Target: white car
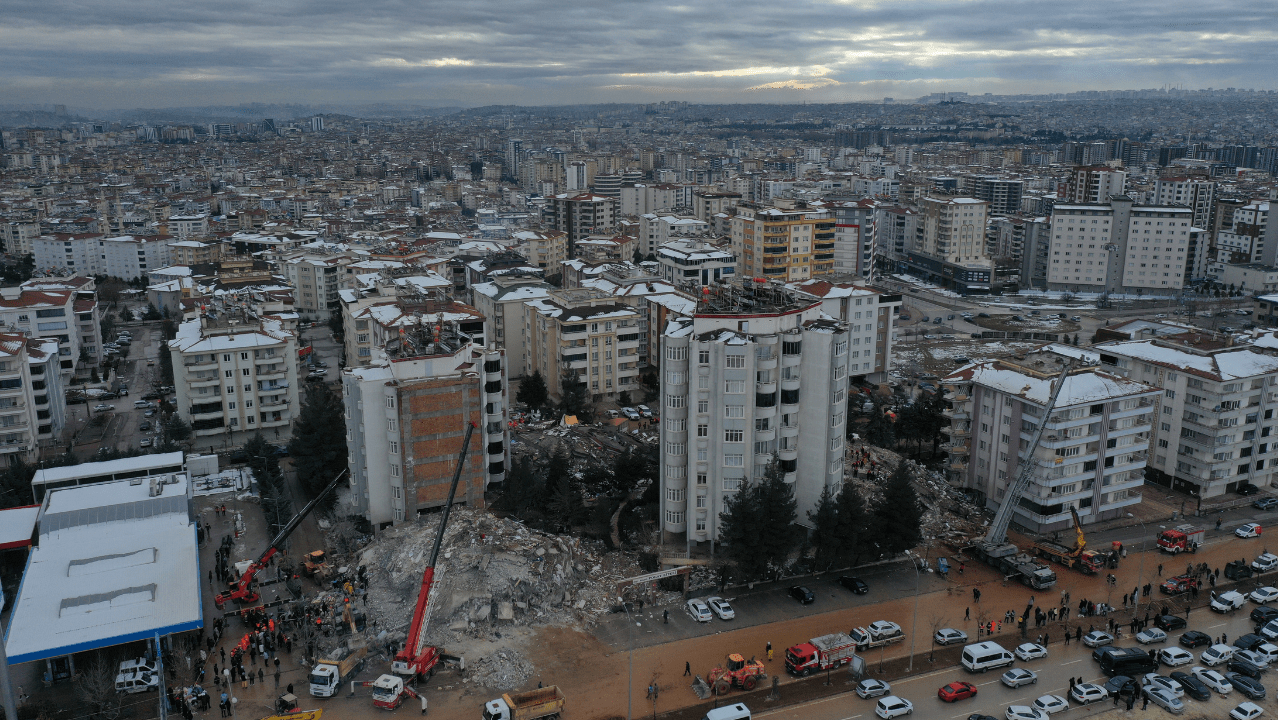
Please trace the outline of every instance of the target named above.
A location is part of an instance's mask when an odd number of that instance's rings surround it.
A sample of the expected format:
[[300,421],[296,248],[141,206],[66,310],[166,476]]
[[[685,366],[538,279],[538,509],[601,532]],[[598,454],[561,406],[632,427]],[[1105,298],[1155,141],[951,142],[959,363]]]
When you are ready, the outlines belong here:
[[1246,602],[1243,594],[1233,590],[1216,595],[1212,600],[1210,604],[1210,609],[1216,612],[1223,613],[1242,607]]
[[1008,707],[1006,711],[1006,720],[1048,720],[1049,715],[1038,709],[1027,706],[1017,705]]
[[93,408],[95,412],[102,412],[111,411],[115,410],[115,405],[99,404]]
[[1256,603],[1263,604],[1276,601],[1280,596],[1280,592],[1274,587],[1267,586],[1259,588],[1250,593],[1249,598]]
[[1184,690],[1180,684],[1172,678],[1154,673],[1148,673],[1141,678],[1141,684],[1143,687],[1150,686],[1157,686],[1165,688],[1176,697],[1181,698],[1184,694]]
[[1248,523],[1235,530],[1235,536],[1246,539],[1260,536],[1264,530],[1259,523]]
[[1271,643],[1265,643],[1255,648],[1253,652],[1266,658],[1268,664],[1275,664],[1277,661],[1277,655],[1278,649],[1276,645]]
[[1227,694],[1231,692],[1233,688],[1231,684],[1221,673],[1204,667],[1197,666],[1192,669],[1191,674],[1193,675],[1212,690],[1223,694]]
[[1254,720],[1262,715],[1264,709],[1252,702],[1244,702],[1235,707],[1229,714],[1231,720]]
[[1255,572],[1268,572],[1276,569],[1280,562],[1280,558],[1273,554],[1269,553],[1263,553],[1252,562],[1251,567]]
[[944,628],[936,631],[933,639],[937,644],[945,646],[952,644],[966,643],[968,639],[967,634],[961,631],[951,628]]
[[1025,643],[1020,645],[1015,649],[1014,653],[1020,660],[1027,661],[1034,659],[1044,658],[1048,656],[1048,651],[1044,646],[1034,643]]
[[634,408],[628,407],[624,407],[620,409],[622,413],[628,420],[635,421],[642,419],[640,415]]
[[1265,624],[1259,629],[1258,633],[1269,640],[1276,641],[1278,633],[1278,625],[1280,625],[1277,620],[1273,619]]
[[1109,696],[1106,689],[1099,685],[1092,683],[1081,683],[1072,687],[1070,697],[1077,702],[1085,705],[1105,699]]
[[148,438],[143,438],[138,445],[142,448],[146,448],[151,447],[153,443],[152,439]]
[[141,409],[151,407],[151,402],[144,400],[136,400],[134,403],[134,407],[137,409]]
[[1101,631],[1094,631],[1084,635],[1082,640],[1085,645],[1092,648],[1112,644],[1115,638],[1108,633]]
[[883,698],[877,702],[875,711],[878,716],[886,720],[902,715],[910,715],[913,711],[913,706],[911,702],[897,696],[891,695]]
[[1151,702],[1160,706],[1171,713],[1176,714],[1181,714],[1185,708],[1181,699],[1177,697],[1167,688],[1160,686],[1148,686],[1143,688],[1143,694],[1150,699]]
[[704,601],[696,599],[691,599],[686,602],[686,610],[690,617],[699,623],[706,622],[710,622],[713,618],[712,611]]
[[1011,688],[1017,688],[1029,684],[1035,684],[1038,680],[1037,674],[1023,668],[1012,668],[1001,675],[1001,681],[1002,683]]
[[1067,700],[1061,696],[1053,695],[1042,695],[1034,701],[1033,706],[1047,714],[1051,714],[1065,710],[1069,708]]
[[1167,635],[1164,631],[1157,628],[1149,628],[1140,632],[1135,636],[1135,640],[1141,644],[1152,644],[1162,642],[1167,639]]
[[902,632],[901,627],[896,623],[889,621],[881,620],[877,620],[868,625],[867,628],[873,635],[884,637],[898,634]]
[[722,620],[731,620],[735,618],[735,612],[729,603],[721,597],[709,597],[706,602],[713,612]]
[[1201,653],[1201,661],[1207,666],[1211,667],[1223,664],[1229,662],[1234,655],[1235,647],[1219,643],[1211,646]]
[[1194,655],[1181,647],[1175,646],[1169,646],[1159,651],[1157,655],[1159,661],[1169,667],[1177,667],[1189,664],[1194,661]]
[[643,418],[652,418],[652,410],[647,406],[642,404],[636,406],[636,409],[640,414]]
[[856,694],[861,698],[866,699],[883,696],[889,693],[891,688],[890,684],[881,680],[871,679],[866,679],[861,681],[856,685],[855,690]]

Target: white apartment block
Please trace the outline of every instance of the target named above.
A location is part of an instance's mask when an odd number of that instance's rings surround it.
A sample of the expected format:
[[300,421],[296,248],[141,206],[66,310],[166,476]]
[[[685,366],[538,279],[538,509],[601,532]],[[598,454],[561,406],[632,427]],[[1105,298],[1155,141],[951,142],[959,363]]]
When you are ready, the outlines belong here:
[[986,248],[986,227],[989,203],[972,198],[952,197],[925,197],[920,200],[920,213],[918,242],[905,253],[906,263],[916,275],[954,291],[965,293],[975,292],[984,293],[989,292],[994,281],[993,264]]
[[[92,288],[92,280],[88,278],[54,279],[35,279],[19,287],[0,288],[0,323],[6,331],[20,333],[29,337],[57,341],[61,380],[64,386],[71,385],[82,347],[88,352],[90,361],[95,363],[101,356],[100,328],[98,324],[96,294]],[[77,285],[80,289],[68,289],[67,284]]]
[[[620,187],[620,214],[627,216],[638,216],[673,209],[680,205],[681,190],[678,186],[670,184],[633,184]],[[702,216],[701,220],[708,220]]]
[[91,275],[106,274],[104,242],[105,236],[98,234],[58,234],[37,236],[31,239],[30,244],[36,271],[53,274],[64,273]]
[[1274,235],[1268,232],[1269,228],[1272,204],[1267,201],[1256,200],[1234,209],[1229,230],[1220,230],[1216,242],[1216,253],[1210,258],[1210,262],[1225,263],[1246,263],[1253,262],[1269,264],[1275,264],[1277,260],[1277,249],[1274,244]]
[[287,279],[294,292],[295,310],[303,321],[326,321],[331,313],[339,310],[341,306],[339,291],[354,286],[353,274],[347,270],[351,264],[362,259],[357,254],[346,251],[344,247],[310,244],[296,250],[283,252],[275,261],[276,270]]
[[567,234],[559,231],[547,231],[521,230],[511,234],[512,241],[516,243],[516,248],[532,265],[542,269],[557,268],[561,262],[567,258]]
[[549,394],[558,399],[562,396],[564,379],[572,375],[585,384],[594,401],[616,398],[618,393],[637,390],[642,341],[639,329],[645,311],[624,304],[613,294],[594,288],[552,290],[547,298],[525,302],[525,335],[528,339],[528,362],[524,372],[540,371],[546,382]]
[[893,354],[893,347],[896,340],[896,320],[902,304],[902,294],[889,294],[867,287],[844,283],[833,283],[821,280],[813,280],[793,286],[801,295],[819,300],[824,313],[848,324],[850,339],[849,376],[873,382],[887,382]]
[[0,335],[0,456],[10,463],[15,461],[34,462],[38,456],[37,433],[32,368],[28,354],[28,338],[20,334],[4,333]]
[[1127,196],[1112,197],[1107,204],[1093,205],[1064,204],[1053,207],[1047,278],[1048,289],[1052,291],[1177,294],[1188,279],[1188,254],[1193,242],[1199,243],[1208,233],[1192,226],[1192,210],[1186,207],[1137,205]]
[[1112,195],[1124,195],[1127,173],[1104,166],[1083,166],[1073,168],[1066,183],[1059,189],[1059,202],[1077,204],[1105,204]]
[[711,231],[708,222],[691,217],[672,215],[645,214],[640,216],[639,233],[639,249],[644,256],[657,253],[659,247],[673,240],[701,235]]
[[146,276],[150,270],[166,267],[172,264],[172,249],[169,244],[174,240],[170,235],[140,236],[124,236],[105,238],[101,244],[105,275],[130,280]]
[[[1085,524],[1122,516],[1128,507],[1139,504],[1158,390],[1077,360],[1083,354],[1070,347],[1047,346],[1023,357],[969,364],[940,380],[951,408],[943,413],[952,423],[942,431],[952,438],[946,445],[950,483],[975,493],[989,509],[999,508],[1007,488],[1017,480],[1023,462],[1035,463],[1031,482],[1015,509],[1015,523],[1035,533],[1046,533],[1071,527],[1071,509],[1075,507]],[[1048,407],[1052,385],[1065,364],[1073,365],[1053,406]],[[1027,447],[1047,411],[1050,417],[1038,447]]]
[[180,323],[176,338],[168,343],[174,370],[177,414],[192,426],[196,445],[218,442],[225,436],[238,444],[258,430],[268,437],[287,437],[299,409],[298,348],[295,334],[284,327],[281,320],[268,316],[256,316],[250,312],[224,309]]
[[1154,432],[1150,446],[1149,479],[1153,482],[1203,499],[1234,491],[1245,483],[1271,488],[1277,480],[1277,359],[1275,350],[1264,351],[1254,347],[1233,345],[1230,338],[1203,333],[1188,333],[1149,340],[1108,343],[1095,347],[1104,368],[1160,388]]
[[706,286],[722,278],[730,278],[735,274],[736,258],[731,252],[719,248],[703,240],[690,239],[666,242],[658,246],[656,253],[661,278],[677,286],[688,284],[699,286]]
[[834,200],[826,204],[835,222],[834,264],[832,272],[852,274],[869,277],[873,271],[873,264],[877,249],[875,241],[876,205],[875,200],[840,201]]
[[[52,448],[60,442],[67,418],[65,388],[60,370],[59,344],[53,340],[32,338],[27,340],[27,361],[29,369],[32,403],[27,414],[28,427],[34,428],[37,446]],[[5,422],[13,422],[0,415],[0,433],[4,432]],[[0,392],[0,413],[6,407],[4,397]],[[87,420],[88,408],[86,403],[82,419]]]
[[382,272],[369,284],[358,288],[339,291],[344,329],[344,354],[347,367],[368,365],[387,344],[398,340],[401,331],[421,326],[438,326],[444,323],[456,323],[477,343],[483,344],[489,336],[484,316],[469,305],[451,300],[449,294],[451,283],[436,273],[414,267]]
[[5,251],[12,255],[25,255],[33,253],[33,242],[40,234],[40,226],[38,222],[32,221],[13,221],[6,223],[0,223],[0,239],[3,239]]
[[202,213],[191,215],[170,215],[167,220],[169,234],[182,239],[207,235],[209,230],[209,214]]
[[897,258],[914,249],[917,242],[917,235],[920,230],[920,214],[916,211],[905,207],[883,205],[876,207],[873,219],[873,230],[875,237],[876,252],[890,257]]
[[758,288],[751,282],[739,289],[722,288],[692,317],[672,320],[662,338],[661,419],[662,528],[665,540],[705,550],[717,541],[725,499],[749,484],[760,481],[775,453],[798,502],[796,522],[805,525],[824,488],[836,488],[843,482],[850,337],[845,323],[825,317],[820,303],[794,298],[782,287]]
[[1205,178],[1197,178],[1185,177],[1167,177],[1157,179],[1153,193],[1155,205],[1183,205],[1191,208],[1193,212],[1192,220],[1193,226],[1207,230],[1211,229],[1215,197],[1216,183]]
[[508,372],[511,377],[521,378],[533,370],[530,366],[530,343],[525,331],[526,302],[548,298],[553,286],[537,280],[524,277],[504,277],[500,276],[491,281],[472,286],[472,305],[485,319],[490,329],[491,341],[506,351],[509,362]]

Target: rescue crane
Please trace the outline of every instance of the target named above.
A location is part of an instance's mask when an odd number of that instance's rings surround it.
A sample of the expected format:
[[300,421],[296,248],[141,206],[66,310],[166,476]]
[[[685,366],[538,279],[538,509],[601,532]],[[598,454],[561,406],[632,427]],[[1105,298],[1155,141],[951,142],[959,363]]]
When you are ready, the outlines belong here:
[[436,564],[471,438],[476,424],[470,421],[466,429],[456,467],[428,563],[423,573],[420,590],[405,645],[396,655],[392,663],[392,672],[399,675],[416,676],[432,674],[441,657],[439,648],[425,645],[426,628],[430,620],[432,592]]
[[326,495],[335,488],[348,471],[344,469],[296,515],[280,531],[260,557],[250,564],[240,576],[232,589],[218,594],[215,598],[215,605],[221,610],[228,601],[235,601],[243,606],[259,601],[260,596],[253,588],[254,578],[280,550],[283,543]]

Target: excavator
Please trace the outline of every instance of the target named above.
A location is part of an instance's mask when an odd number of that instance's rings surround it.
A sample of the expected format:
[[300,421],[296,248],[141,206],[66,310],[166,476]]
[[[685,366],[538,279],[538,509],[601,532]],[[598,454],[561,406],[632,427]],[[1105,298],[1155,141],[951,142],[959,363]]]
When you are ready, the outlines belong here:
[[253,585],[255,577],[281,549],[284,542],[317,505],[322,498],[332,491],[348,472],[344,469],[296,515],[280,531],[260,557],[249,565],[236,581],[231,589],[218,594],[215,598],[215,604],[220,611],[228,601],[234,601],[241,605],[248,605],[258,602],[260,596]]
[[[457,463],[430,556],[422,577],[419,594],[404,647],[396,654],[391,667],[393,674],[383,674],[377,680],[359,685],[374,688],[374,705],[384,709],[395,709],[408,697],[421,697],[400,676],[415,678],[423,676],[430,677],[441,659],[455,659],[442,654],[439,648],[425,644],[426,628],[430,620],[433,584],[435,577],[435,568],[458,485],[476,423],[470,421],[466,429]],[[354,695],[356,683],[351,689]]]
[[1071,511],[1076,538],[1074,545],[1070,547],[1049,541],[1038,542],[1033,545],[1033,551],[1038,556],[1077,570],[1089,575],[1095,574],[1105,567],[1106,560],[1102,553],[1085,549],[1087,545],[1077,510],[1073,505]]

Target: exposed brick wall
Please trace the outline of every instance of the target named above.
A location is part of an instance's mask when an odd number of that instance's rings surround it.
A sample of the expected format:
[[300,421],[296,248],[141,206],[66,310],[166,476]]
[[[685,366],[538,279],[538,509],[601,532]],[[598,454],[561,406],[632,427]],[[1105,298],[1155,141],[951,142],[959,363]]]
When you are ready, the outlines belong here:
[[[403,383],[397,387],[401,444],[403,450],[406,497],[406,517],[411,517],[421,509],[439,507],[445,503],[468,421],[482,423],[482,406],[479,379],[472,374],[455,377],[427,379]],[[473,507],[483,507],[486,468],[482,427],[478,427],[473,436],[455,500],[464,502]]]

